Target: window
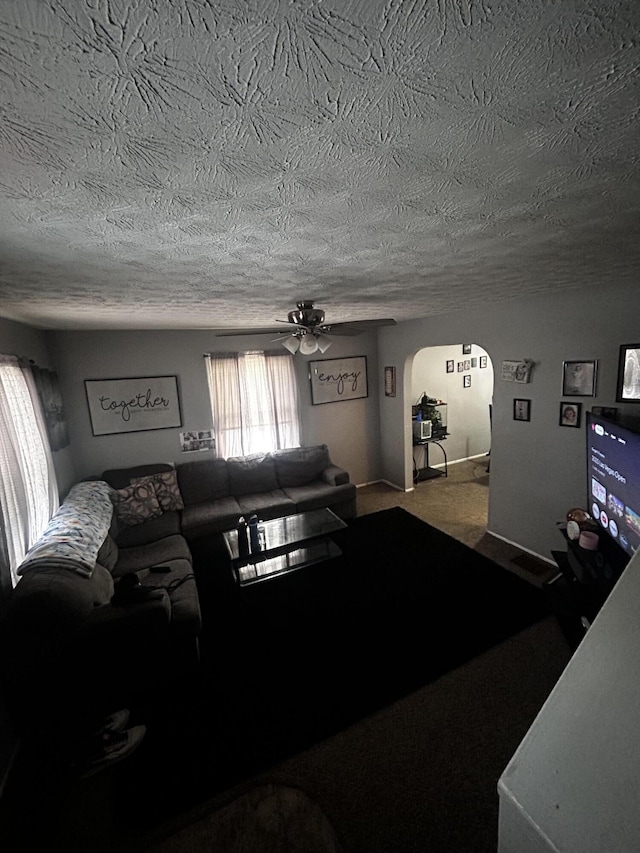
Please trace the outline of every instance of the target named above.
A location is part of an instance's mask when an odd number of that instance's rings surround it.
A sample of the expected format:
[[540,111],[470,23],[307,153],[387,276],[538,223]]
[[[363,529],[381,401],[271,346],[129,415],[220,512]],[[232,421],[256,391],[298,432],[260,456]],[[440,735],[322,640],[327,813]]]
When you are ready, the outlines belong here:
[[2,521],[2,532],[0,536],[0,575],[3,586],[17,583],[16,570],[29,549],[38,539],[58,506],[57,485],[43,417],[30,367],[21,365],[16,357],[0,355],[0,513]]
[[212,353],[205,356],[206,360],[217,452],[220,457],[225,458],[275,450],[299,445],[300,439],[297,387],[293,358],[289,353],[252,351],[241,353]]

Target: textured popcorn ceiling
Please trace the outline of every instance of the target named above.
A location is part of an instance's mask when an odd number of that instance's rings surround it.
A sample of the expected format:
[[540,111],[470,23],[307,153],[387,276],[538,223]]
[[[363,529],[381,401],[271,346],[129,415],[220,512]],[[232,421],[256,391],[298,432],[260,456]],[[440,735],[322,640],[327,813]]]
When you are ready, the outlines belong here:
[[0,316],[48,328],[246,327],[271,325],[303,298],[315,300],[333,321],[394,317],[403,320],[550,290],[637,280],[640,257],[639,82],[640,2],[614,0],[161,0],[2,0],[0,7]]

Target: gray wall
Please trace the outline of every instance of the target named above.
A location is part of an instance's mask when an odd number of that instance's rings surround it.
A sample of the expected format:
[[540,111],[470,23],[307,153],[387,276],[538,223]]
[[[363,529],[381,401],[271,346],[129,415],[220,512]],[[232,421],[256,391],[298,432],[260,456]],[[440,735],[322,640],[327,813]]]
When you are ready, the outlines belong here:
[[[586,486],[584,413],[594,405],[618,405],[621,411],[640,415],[640,406],[615,404],[615,395],[619,345],[638,341],[638,289],[630,286],[610,287],[541,297],[492,306],[470,313],[463,312],[411,322],[380,330],[379,362],[397,366],[399,387],[404,387],[407,401],[411,396],[411,366],[415,353],[424,347],[474,341],[489,353],[497,374],[504,359],[532,358],[535,363],[530,384],[520,385],[495,378],[490,480],[489,531],[551,561],[550,550],[563,547],[556,525],[569,508],[586,504]],[[385,479],[401,487],[411,487],[411,436],[410,413],[400,397],[380,399],[382,471]],[[563,360],[596,359],[600,362],[596,398],[579,398],[583,405],[581,429],[562,428],[558,424]],[[512,417],[513,399],[517,397],[532,399],[531,422],[515,422]]]
[[[177,462],[196,457],[180,451],[179,436],[180,431],[211,429],[212,420],[203,354],[211,351],[274,348],[273,335],[217,338],[206,330],[190,331],[50,332],[51,348],[56,353],[63,396],[67,409],[78,477],[99,473],[107,468],[157,461]],[[363,355],[367,357],[369,396],[363,399],[313,406],[311,402],[308,361],[318,358],[295,355],[301,410],[302,444],[327,443],[333,461],[349,471],[352,481],[358,484],[379,479],[378,378],[376,333],[370,332],[353,338],[337,338],[321,359]],[[183,427],[96,437],[92,435],[84,387],[84,379],[164,375],[178,375]]]

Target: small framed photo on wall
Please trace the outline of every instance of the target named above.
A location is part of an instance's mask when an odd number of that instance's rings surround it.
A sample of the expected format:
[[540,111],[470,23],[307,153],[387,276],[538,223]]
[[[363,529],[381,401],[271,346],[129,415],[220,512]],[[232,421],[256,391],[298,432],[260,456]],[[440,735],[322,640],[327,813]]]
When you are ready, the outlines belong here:
[[446,372],[449,373],[453,373],[454,371],[454,360],[447,360],[446,363]]
[[463,354],[470,354],[471,352],[472,346],[469,342],[468,344],[463,344],[462,349]]
[[463,376],[463,388],[467,388],[471,387],[471,374],[467,374]]
[[597,364],[597,361],[565,361],[563,364],[563,373],[562,396],[595,396]]
[[572,427],[576,428],[580,427],[582,403],[564,402],[560,402],[560,410],[559,425],[565,427]]
[[520,399],[516,398],[513,402],[513,419],[520,421],[530,421],[531,405],[531,399]]
[[479,367],[482,368],[487,368],[487,356],[480,356],[479,359]]
[[395,366],[388,366],[384,368],[385,395],[389,397],[396,397],[396,370]]

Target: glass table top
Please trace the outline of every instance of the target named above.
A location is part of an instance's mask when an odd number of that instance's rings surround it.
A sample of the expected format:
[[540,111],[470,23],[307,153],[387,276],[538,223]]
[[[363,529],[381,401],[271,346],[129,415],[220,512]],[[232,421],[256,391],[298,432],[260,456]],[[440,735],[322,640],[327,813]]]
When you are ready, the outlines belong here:
[[242,585],[275,575],[285,573],[320,560],[329,559],[340,554],[340,550],[328,538],[328,534],[347,527],[347,524],[328,508],[320,509],[260,522],[261,546],[259,550],[240,555],[238,544],[238,533],[236,529],[224,531],[223,535],[238,582]]

